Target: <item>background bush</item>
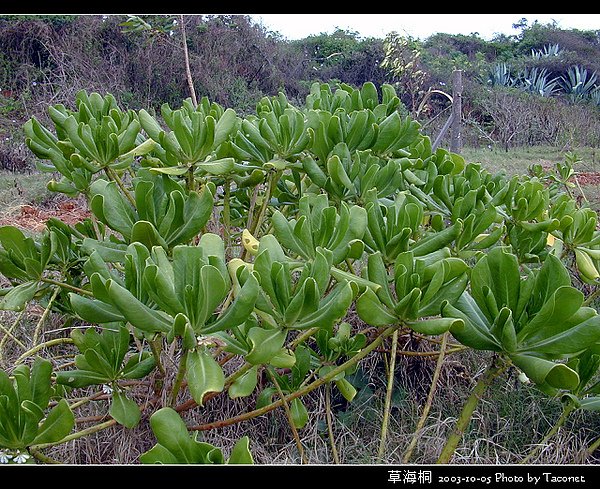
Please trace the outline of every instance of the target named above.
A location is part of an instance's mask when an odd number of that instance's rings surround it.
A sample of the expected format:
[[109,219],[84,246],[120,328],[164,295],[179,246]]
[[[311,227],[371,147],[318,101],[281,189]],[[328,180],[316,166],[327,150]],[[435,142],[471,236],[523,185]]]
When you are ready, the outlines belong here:
[[[357,87],[370,80],[377,85],[394,83],[404,105],[421,122],[426,133],[435,136],[445,121],[448,100],[433,96],[417,115],[418,106],[426,90],[435,89],[451,92],[452,70],[463,69],[464,90],[465,144],[474,146],[491,145],[506,148],[522,145],[547,144],[563,147],[598,146],[598,90],[590,90],[585,97],[570,97],[559,82],[572,69],[586,71],[588,82],[600,69],[600,51],[599,32],[560,28],[555,24],[529,24],[525,18],[514,24],[521,31],[514,36],[498,35],[488,42],[476,34],[466,35],[435,34],[424,40],[404,38],[418,58],[415,65],[419,72],[419,90],[413,90],[409,79],[382,65],[386,55],[385,46],[390,39],[361,38],[357,32],[338,29],[330,34],[323,33],[291,41],[255,22],[248,15],[185,15],[184,19],[190,58],[190,67],[198,97],[206,96],[243,114],[252,113],[259,98],[283,91],[294,103],[302,103],[314,81],[346,83]],[[20,126],[32,114],[44,120],[47,104],[63,103],[68,107],[79,89],[114,94],[119,104],[130,109],[157,109],[162,104],[180,105],[189,94],[185,74],[179,16],[144,15],[139,17],[159,30],[130,32],[121,24],[128,20],[126,15],[61,15],[49,16],[5,15],[0,18],[0,167],[11,169],[32,167],[23,150]],[[504,66],[515,79],[535,70],[554,86],[551,97],[524,94],[523,80],[516,86],[491,86],[489,76],[499,66]]]

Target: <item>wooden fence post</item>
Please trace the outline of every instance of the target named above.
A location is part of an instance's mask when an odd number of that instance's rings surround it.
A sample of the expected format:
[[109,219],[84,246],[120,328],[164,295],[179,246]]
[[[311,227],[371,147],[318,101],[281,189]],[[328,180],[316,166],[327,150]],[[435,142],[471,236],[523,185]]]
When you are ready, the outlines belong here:
[[459,154],[462,150],[462,136],[461,132],[462,122],[462,70],[454,70],[453,73],[452,99],[453,97],[452,112],[452,127],[450,147],[451,152]]

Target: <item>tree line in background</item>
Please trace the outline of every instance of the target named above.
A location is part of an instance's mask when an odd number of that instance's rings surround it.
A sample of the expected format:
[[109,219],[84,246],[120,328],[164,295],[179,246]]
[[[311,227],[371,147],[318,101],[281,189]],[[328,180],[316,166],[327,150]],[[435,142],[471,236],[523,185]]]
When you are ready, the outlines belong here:
[[519,35],[498,35],[488,42],[475,33],[468,35],[435,34],[423,41],[391,32],[385,39],[361,38],[357,32],[342,30],[291,41],[265,28],[246,15],[138,16],[135,23],[126,15],[14,16],[0,16],[0,136],[4,142],[0,154],[4,168],[14,159],[26,158],[22,138],[13,137],[24,120],[31,115],[41,116],[49,103],[70,103],[79,89],[113,93],[125,108],[157,108],[164,103],[178,105],[189,95],[181,33],[181,18],[185,24],[190,72],[197,94],[236,109],[239,113],[252,113],[259,99],[283,91],[292,101],[303,101],[314,81],[360,86],[369,80],[379,87],[386,82],[395,86],[402,102],[401,110],[424,124],[424,131],[435,136],[449,113],[449,97],[453,70],[460,69],[464,72],[463,110],[465,144],[505,147],[542,144],[564,147],[597,146],[600,140],[598,73],[600,69],[600,31],[565,30],[552,23],[544,25],[522,19],[514,25]]

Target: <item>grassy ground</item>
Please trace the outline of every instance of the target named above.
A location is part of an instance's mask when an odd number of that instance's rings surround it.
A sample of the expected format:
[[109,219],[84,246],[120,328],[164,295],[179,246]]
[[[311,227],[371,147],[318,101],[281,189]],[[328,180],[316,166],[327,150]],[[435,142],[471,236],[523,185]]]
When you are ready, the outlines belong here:
[[[518,464],[541,440],[561,414],[561,402],[542,394],[533,387],[519,382],[514,371],[509,371],[499,378],[482,399],[452,463],[487,464]],[[334,463],[334,447],[342,464],[371,464],[376,462],[386,385],[384,356],[378,352],[367,359],[352,381],[359,391],[354,401],[349,404],[334,391],[332,395],[333,425],[332,442],[327,428],[325,392],[321,389],[308,396],[306,402],[311,421],[299,433],[307,460],[314,465]],[[434,463],[476,379],[490,359],[487,355],[470,351],[453,354],[445,361],[430,414],[420,435],[411,462],[421,464]],[[435,364],[430,358],[400,356],[397,365],[390,426],[383,463],[401,464],[427,396]],[[200,434],[198,438],[220,446],[227,455],[237,439],[247,433],[251,439],[251,446],[256,462],[260,464],[300,463],[299,453],[282,409],[246,423]],[[146,419],[133,430],[113,428],[47,451],[48,456],[73,464],[108,463],[135,464],[139,455],[152,446],[153,438]],[[588,456],[585,450],[596,438],[600,430],[600,416],[596,413],[575,412],[558,434],[546,443],[532,463],[555,464],[598,463],[600,454]],[[503,170],[510,174],[525,173],[531,164],[540,163],[550,166],[564,159],[564,152],[550,148],[526,148],[507,152],[494,150],[465,148],[463,154],[467,161],[477,161],[492,171]],[[33,172],[29,174],[0,171],[0,216],[24,204],[45,204],[54,197],[44,187],[50,176]],[[204,409],[186,413],[186,421],[191,424],[200,424],[246,412],[254,407],[254,398],[232,401],[220,395]],[[600,171],[600,157],[591,148],[578,151],[581,162],[576,171]],[[76,416],[92,418],[106,413],[107,401],[97,401],[80,409]],[[15,334],[25,342],[41,311],[31,310]],[[10,339],[5,344],[3,367],[22,352]],[[66,334],[61,328],[60,318],[54,318],[45,329],[58,331],[47,335],[46,339]],[[583,189],[593,203],[600,203],[600,193],[595,186]],[[0,320],[6,328],[13,322],[9,313],[1,313]]]
[[8,212],[13,208],[26,204],[30,204],[40,205],[55,196],[51,192],[46,189],[46,182],[51,179],[47,174],[43,174],[38,172],[26,173],[19,173],[6,170],[0,170],[0,212]]
[[579,171],[600,171],[600,150],[593,148],[564,149],[546,146],[536,146],[534,147],[522,147],[510,149],[508,152],[499,148],[464,148],[462,154],[468,162],[481,162],[483,167],[491,171],[498,170],[505,170],[508,175],[527,172],[528,166],[538,163],[547,166],[553,166],[558,162],[564,162],[566,152],[576,153],[581,161],[575,169]]
[[[529,167],[535,164],[539,164],[548,169],[555,169],[557,163],[564,163],[568,149],[540,146],[534,147],[524,147],[511,149],[507,153],[504,149],[472,148],[464,148],[462,154],[468,162],[480,162],[482,166],[492,172],[503,171],[508,175],[522,174],[527,173]],[[578,180],[580,186],[573,189],[574,194],[580,197],[582,202],[587,201],[591,208],[600,211],[600,192],[597,178],[592,180],[585,178],[588,174],[600,173],[600,151],[596,148],[577,148],[569,151],[577,156],[578,161],[573,165],[576,173],[576,179],[578,173],[582,175]]]

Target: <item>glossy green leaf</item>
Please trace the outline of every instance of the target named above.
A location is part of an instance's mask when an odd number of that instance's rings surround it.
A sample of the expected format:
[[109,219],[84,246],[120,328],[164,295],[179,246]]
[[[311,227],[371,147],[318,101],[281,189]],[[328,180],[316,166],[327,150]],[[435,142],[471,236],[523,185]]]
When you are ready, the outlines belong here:
[[193,398],[200,406],[203,406],[204,396],[210,392],[219,392],[223,391],[225,378],[223,370],[210,353],[204,349],[189,351],[186,363],[188,387]]
[[464,327],[464,321],[460,319],[450,318],[431,318],[418,321],[410,321],[406,323],[411,329],[419,333],[429,335],[439,335],[444,333],[452,328],[456,330]]
[[167,248],[167,243],[158,232],[153,224],[147,221],[139,220],[131,227],[131,242],[139,242],[146,246],[149,249],[155,246],[161,246]]
[[292,326],[298,319],[314,312],[318,309],[319,301],[319,293],[316,282],[312,277],[308,277],[302,284],[301,288],[296,293],[285,310],[283,319],[286,325]]
[[0,301],[0,310],[22,311],[25,307],[34,297],[37,291],[38,285],[38,281],[30,281],[13,287]]
[[317,310],[313,313],[309,314],[294,324],[294,329],[306,329],[318,326],[324,329],[330,328],[334,322],[345,316],[351,305],[358,287],[352,282],[343,282],[337,284],[321,301]]
[[513,363],[517,366],[533,381],[538,384],[542,384],[546,383],[553,387],[560,389],[566,389],[570,390],[576,388],[579,383],[579,376],[576,372],[564,364],[553,362],[536,356],[523,354],[509,355]]
[[258,327],[253,327],[248,332],[247,336],[248,342],[251,347],[250,351],[245,358],[248,363],[255,365],[266,364],[281,350],[287,336],[286,331],[279,329],[265,329]]
[[389,311],[381,302],[375,293],[368,287],[356,301],[356,309],[359,316],[365,322],[374,326],[381,326],[394,324],[398,322],[398,318]]
[[159,444],[157,444],[149,450],[143,453],[140,457],[140,462],[144,464],[151,464],[172,465],[176,464],[181,463],[176,456],[169,450],[165,447]]
[[249,274],[247,279],[241,288],[239,293],[235,300],[215,322],[208,325],[202,329],[203,333],[207,334],[232,328],[241,324],[248,318],[254,308],[259,292],[259,286],[257,281],[253,274]]
[[108,293],[112,302],[126,319],[137,328],[143,331],[150,332],[167,332],[171,329],[172,323],[164,313],[151,309],[135,298],[131,292],[112,280],[107,282]]
[[221,175],[226,174],[232,171],[234,167],[235,159],[233,158],[221,158],[223,159],[210,160],[202,162],[196,163],[195,167],[207,173],[215,175]]
[[267,387],[263,389],[257,397],[255,409],[260,409],[272,403],[273,401],[273,396],[278,393],[276,387]]
[[454,305],[447,303],[443,305],[441,310],[443,317],[462,319],[462,323],[456,322],[451,326],[450,331],[453,336],[462,344],[478,350],[499,351],[501,350],[500,342],[490,333],[487,319],[478,307],[471,295],[465,292],[457,301]]
[[597,412],[600,411],[600,397],[596,396],[591,396],[580,400],[579,404],[581,409],[588,411],[593,411]]
[[102,259],[106,262],[119,263],[123,263],[127,249],[127,245],[123,243],[114,243],[110,241],[100,241],[90,238],[84,238],[82,246],[82,250],[90,254],[93,252],[97,252]]
[[[520,342],[529,343],[545,340],[554,335],[562,332],[565,326],[569,324],[567,321],[579,310],[583,302],[584,298],[583,294],[579,291],[569,286],[563,286],[556,290],[545,303],[539,311],[518,333],[518,338]],[[571,352],[568,348],[565,352]]]
[[[498,309],[506,306],[513,311],[517,310],[519,295],[520,274],[518,266],[517,257],[501,248],[494,248],[474,266],[471,275],[471,294],[478,304],[486,303],[483,297],[484,291],[484,286],[488,288],[496,301]],[[489,319],[493,321],[494,313],[488,309],[483,309]]]
[[230,386],[228,390],[229,397],[232,399],[249,396],[254,390],[258,382],[258,365],[254,365],[235,380]]
[[293,424],[294,424],[295,428],[300,429],[306,425],[308,421],[308,413],[306,408],[300,398],[295,398],[290,401],[290,411]]
[[458,236],[462,228],[462,223],[460,220],[451,226],[438,232],[432,233],[416,241],[414,245],[410,248],[416,257],[419,257],[430,254],[450,245]]
[[138,354],[132,355],[123,367],[121,371],[121,377],[125,379],[139,379],[144,377],[152,372],[156,365],[156,361],[154,357],[146,352],[146,354]]
[[[166,407],[160,409],[153,414],[150,419],[150,424],[153,432],[159,444],[172,455],[168,460],[162,463],[199,463],[201,460],[201,455],[196,444],[190,437],[189,433],[185,424],[176,411],[171,408]],[[156,452],[149,455],[147,452],[140,457],[141,463],[157,463],[162,461],[157,459]],[[158,450],[159,454],[164,450]]]
[[31,444],[40,444],[57,442],[69,434],[75,425],[75,418],[66,400],[62,398],[52,409],[39,428],[37,435]]
[[45,407],[48,405],[52,391],[51,387],[52,363],[48,360],[37,357],[34,361],[31,371],[30,377],[31,399],[37,406]]
[[122,234],[125,239],[130,240],[131,236],[131,229],[137,220],[134,209],[119,190],[115,182],[108,182],[99,178],[90,186],[90,208],[95,215],[103,222],[112,229]]
[[139,407],[136,402],[127,397],[124,393],[119,392],[118,390],[114,390],[112,394],[112,399],[109,410],[109,414],[120,424],[130,429],[135,427],[139,422],[141,418],[141,412]]
[[23,264],[26,258],[36,258],[37,255],[35,245],[33,239],[25,236],[21,230],[14,226],[8,225],[0,226],[0,243],[5,250],[9,251],[20,264]]
[[77,369],[79,370],[67,371],[62,371],[56,372],[56,382],[59,384],[67,385],[74,388],[86,387],[92,385],[101,385],[110,381],[111,379],[105,375],[91,370],[85,370]]
[[191,169],[187,166],[177,166],[173,167],[160,167],[150,168],[151,173],[157,173],[169,175],[174,176],[181,176],[187,173]]
[[270,359],[269,364],[274,367],[278,368],[289,369],[295,366],[296,361],[296,357],[293,351],[289,350],[283,347],[277,354]]
[[113,306],[104,302],[93,299],[91,299],[73,293],[69,293],[70,303],[74,310],[80,318],[93,324],[100,324],[112,322],[124,321],[125,319],[123,315]]
[[356,388],[345,378],[334,381],[336,386],[345,399],[349,402],[353,400],[357,393]]
[[237,441],[233,448],[227,463],[230,464],[254,464],[254,460],[249,448],[249,443],[250,441],[248,436],[244,436]]
[[542,327],[537,331],[531,334],[522,344],[521,348],[542,353],[558,356],[568,354],[574,354],[583,350],[600,339],[600,317],[592,308],[582,308],[570,317],[562,319],[555,315]]

